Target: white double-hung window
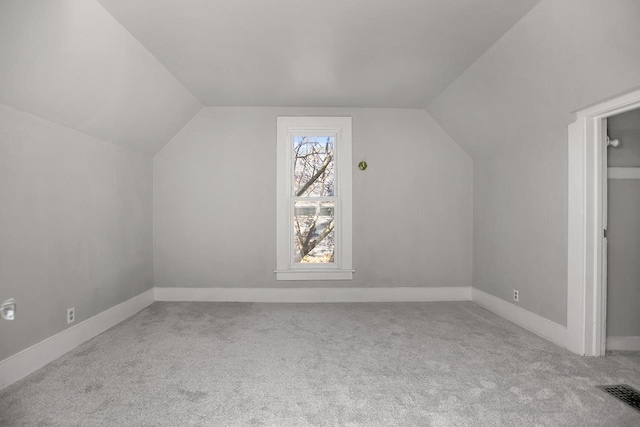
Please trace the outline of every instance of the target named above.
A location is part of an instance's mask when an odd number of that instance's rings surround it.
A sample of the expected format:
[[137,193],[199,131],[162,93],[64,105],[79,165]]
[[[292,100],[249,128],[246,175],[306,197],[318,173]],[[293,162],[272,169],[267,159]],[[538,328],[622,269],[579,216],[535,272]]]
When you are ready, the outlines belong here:
[[278,280],[352,280],[352,184],[351,165],[352,155],[351,140],[351,117],[278,117],[277,122],[277,265],[276,274]]

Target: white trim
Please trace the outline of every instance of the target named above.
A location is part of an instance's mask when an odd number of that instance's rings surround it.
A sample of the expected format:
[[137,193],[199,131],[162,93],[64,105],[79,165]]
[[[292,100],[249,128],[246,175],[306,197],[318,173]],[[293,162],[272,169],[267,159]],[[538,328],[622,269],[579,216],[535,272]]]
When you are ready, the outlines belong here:
[[607,350],[628,351],[640,351],[640,336],[608,336],[606,342]]
[[389,302],[454,301],[471,301],[471,287],[397,287],[375,288],[173,288],[155,287],[155,301],[213,301],[246,302],[293,303],[344,302]]
[[640,167],[607,167],[607,178],[610,179],[624,180],[627,179],[633,180],[634,179],[640,179]]
[[151,289],[143,293],[98,314],[32,346],[0,362],[0,389],[5,387],[21,379],[44,366],[90,339],[96,336],[138,312],[153,303],[155,290]]
[[278,281],[288,281],[311,280],[352,280],[353,276],[354,270],[335,269],[317,270],[298,270],[290,269],[292,270],[275,271]]
[[588,108],[576,113],[576,121],[569,126],[568,155],[568,227],[567,348],[577,354],[593,356],[604,355],[606,307],[603,303],[605,291],[603,277],[605,266],[603,262],[603,187],[605,168],[603,162],[602,146],[607,143],[603,139],[602,120],[608,117],[640,107],[640,89]]
[[[353,276],[352,253],[352,117],[277,117],[277,152],[276,245],[276,280],[351,280]],[[292,190],[293,169],[292,136],[305,134],[334,135],[336,139],[334,163],[335,179],[335,197],[329,197],[335,200],[335,240],[336,244],[335,255],[335,268],[326,269],[333,266],[309,264],[305,265],[293,264],[293,199]],[[298,269],[295,273],[288,272]]]
[[477,304],[498,315],[561,347],[565,348],[567,341],[567,328],[550,320],[522,308],[516,305],[477,289],[475,287],[472,291],[472,301]]

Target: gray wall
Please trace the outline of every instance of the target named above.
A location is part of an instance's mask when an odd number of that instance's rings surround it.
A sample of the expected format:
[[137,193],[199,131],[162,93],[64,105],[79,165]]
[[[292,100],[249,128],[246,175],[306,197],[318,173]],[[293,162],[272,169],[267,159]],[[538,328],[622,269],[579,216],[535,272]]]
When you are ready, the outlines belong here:
[[513,288],[520,290],[520,306],[560,324],[566,324],[567,284],[567,234],[566,230],[567,212],[567,149],[565,144],[557,143],[564,137],[560,135],[546,140],[540,140],[539,144],[505,152],[498,156],[474,159],[474,260],[473,287],[508,301],[512,301]]
[[520,288],[520,306],[566,326],[567,256],[567,127],[572,119],[570,113],[640,85],[640,28],[637,24],[640,8],[638,0],[543,0],[429,105],[427,110],[474,159],[474,286],[512,303],[512,288]]
[[[609,214],[608,237],[608,273],[607,296],[607,336],[640,336],[640,180],[608,180],[608,204]],[[610,137],[621,141],[620,147],[608,149],[608,166],[613,167],[640,167],[640,108],[608,119],[608,132]]]
[[[283,108],[205,108],[154,158],[154,282],[157,287],[286,287],[349,286],[372,287],[395,286],[470,286],[472,269],[472,162],[466,153],[422,110]],[[276,119],[277,115],[328,115],[353,117],[353,203],[354,280],[346,282],[279,282],[275,280],[276,234]],[[364,158],[370,167],[364,173],[354,166]]]
[[0,104],[0,302],[14,296],[18,305],[17,319],[11,322],[0,320],[0,361],[67,328],[66,309],[75,306],[77,323],[152,288],[151,210],[152,206],[152,161],[149,157],[82,134]]
[[608,118],[607,125],[608,136],[612,139],[617,139],[621,142],[619,147],[610,147],[608,150],[608,167],[640,167],[640,109],[636,109]]

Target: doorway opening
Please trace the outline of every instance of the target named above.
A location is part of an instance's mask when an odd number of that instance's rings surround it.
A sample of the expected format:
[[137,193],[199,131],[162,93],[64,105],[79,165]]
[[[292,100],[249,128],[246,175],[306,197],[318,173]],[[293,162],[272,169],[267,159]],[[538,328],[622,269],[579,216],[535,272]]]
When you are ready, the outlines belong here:
[[605,198],[607,189],[607,118],[640,108],[640,90],[635,90],[577,112],[576,121],[569,126],[568,159],[568,287],[567,320],[567,348],[574,353],[590,356],[603,356],[606,351],[606,306],[607,302],[606,287],[606,251],[605,228],[607,217]]
[[640,109],[636,109],[603,119],[606,124],[608,140],[604,161],[606,168],[607,179],[604,186],[603,205],[605,235],[603,247],[603,279],[605,319],[604,329],[606,350],[640,351],[640,261],[640,194]]

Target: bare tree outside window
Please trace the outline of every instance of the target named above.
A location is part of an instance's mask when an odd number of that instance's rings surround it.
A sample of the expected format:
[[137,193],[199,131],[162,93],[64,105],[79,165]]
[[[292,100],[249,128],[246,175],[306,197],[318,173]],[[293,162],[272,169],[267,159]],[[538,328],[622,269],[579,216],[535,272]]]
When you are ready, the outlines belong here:
[[294,212],[294,262],[299,263],[329,263],[334,261],[335,245],[335,169],[334,152],[335,136],[295,136],[293,140],[294,148],[293,176]]

